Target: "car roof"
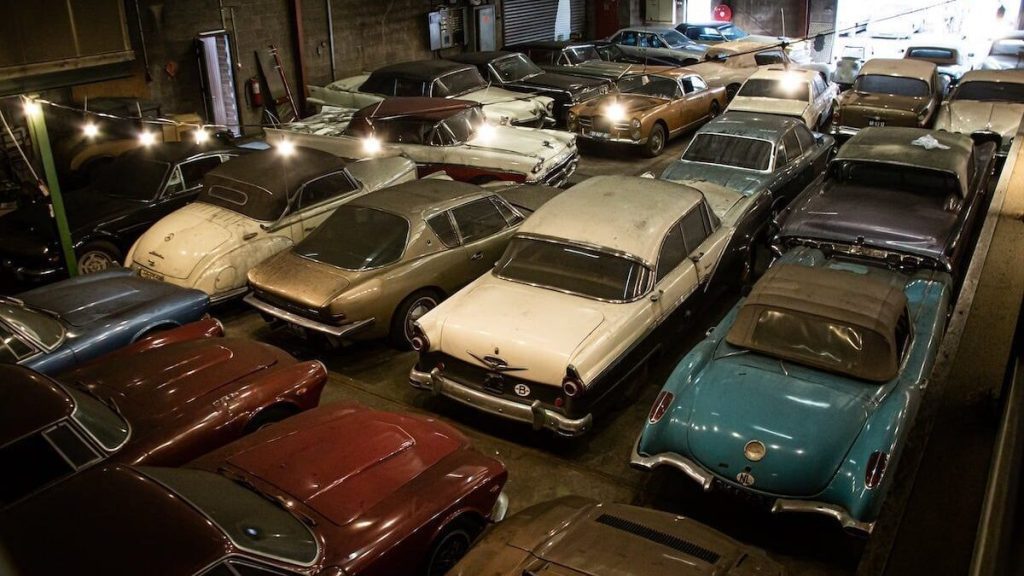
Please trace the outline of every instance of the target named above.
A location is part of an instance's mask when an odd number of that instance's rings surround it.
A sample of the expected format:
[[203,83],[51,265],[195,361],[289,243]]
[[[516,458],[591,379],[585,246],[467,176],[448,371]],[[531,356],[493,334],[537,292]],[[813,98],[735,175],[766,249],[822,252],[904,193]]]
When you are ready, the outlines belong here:
[[666,32],[671,31],[678,32],[674,26],[668,25],[645,25],[643,26],[631,26],[620,29],[619,32],[626,31],[649,32]]
[[1008,69],[1004,70],[971,70],[964,74],[960,80],[959,84],[972,81],[999,82],[1024,83],[1024,70],[1020,69]]
[[667,181],[631,176],[595,176],[575,185],[546,203],[521,225],[518,233],[544,236],[602,247],[630,255],[651,266],[656,262],[665,233],[688,211],[703,201],[702,193],[692,187]]
[[881,75],[916,78],[926,81],[930,84],[936,69],[935,63],[922,60],[903,58],[873,58],[864,63],[858,75]]
[[238,157],[215,168],[207,174],[207,178],[221,178],[255,184],[274,196],[289,197],[303,184],[317,176],[344,168],[351,162],[320,150],[296,146],[294,154],[284,158],[276,149],[261,150]]
[[753,73],[748,79],[754,78],[761,79],[781,80],[790,77],[801,77],[805,80],[810,81],[816,76],[821,76],[817,71],[803,69],[793,68],[788,69],[771,67],[772,68],[760,68]]
[[717,118],[706,124],[698,130],[698,133],[705,133],[722,134],[755,138],[776,142],[780,140],[785,132],[792,127],[803,123],[802,119],[779,115],[734,111],[728,111]]
[[[834,161],[845,160],[879,162],[917,167],[948,172],[956,174],[964,195],[969,184],[969,165],[972,160],[974,142],[969,136],[953,132],[901,127],[868,127],[862,129],[839,149]],[[934,139],[935,145],[928,147],[922,140]]]
[[373,71],[370,75],[396,75],[425,81],[432,80],[442,75],[469,67],[467,64],[441,59],[432,59],[430,60],[421,60],[401,63],[384,66]]
[[677,27],[680,26],[706,27],[721,28],[727,26],[731,26],[735,24],[733,22],[717,21],[697,21],[693,22],[686,22],[678,24]]
[[410,220],[426,217],[431,213],[445,210],[473,199],[491,196],[492,192],[477,185],[449,180],[433,178],[428,178],[407,182],[375,191],[350,202],[347,206],[357,206],[380,209],[403,216]]
[[465,100],[427,97],[389,97],[379,102],[366,106],[353,114],[352,122],[361,121],[384,120],[402,118],[438,121],[449,117],[468,108],[479,106],[477,102]]

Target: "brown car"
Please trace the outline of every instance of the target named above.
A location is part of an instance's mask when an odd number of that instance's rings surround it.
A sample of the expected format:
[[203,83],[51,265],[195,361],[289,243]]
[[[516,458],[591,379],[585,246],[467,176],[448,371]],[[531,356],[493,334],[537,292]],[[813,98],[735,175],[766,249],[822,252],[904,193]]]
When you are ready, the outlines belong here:
[[620,504],[603,504],[582,497],[569,496],[536,505],[518,513],[495,528],[450,572],[448,576],[554,576],[599,575],[603,576],[696,575],[738,576],[743,575],[776,576],[784,574],[783,568],[762,551],[742,544],[696,521],[659,511]]
[[702,77],[685,69],[655,74],[637,74],[619,82],[619,92],[576,105],[569,110],[567,129],[586,139],[601,143],[622,143],[641,147],[646,156],[655,157],[663,151],[667,140],[717,116],[727,105],[725,89],[709,87]]
[[294,247],[255,267],[248,275],[253,292],[244,299],[273,323],[281,322],[334,339],[365,339],[389,336],[393,344],[404,349],[411,345],[413,323],[444,298],[491,269],[523,219],[560,191],[546,186],[522,185],[489,189],[471,184],[439,179],[422,179],[374,192],[339,207],[319,228]]
[[888,59],[876,58],[865,63],[859,72],[851,89],[841,94],[833,120],[834,132],[841,137],[853,136],[860,128],[870,126],[929,127],[941,104],[943,88],[934,63],[915,59]]

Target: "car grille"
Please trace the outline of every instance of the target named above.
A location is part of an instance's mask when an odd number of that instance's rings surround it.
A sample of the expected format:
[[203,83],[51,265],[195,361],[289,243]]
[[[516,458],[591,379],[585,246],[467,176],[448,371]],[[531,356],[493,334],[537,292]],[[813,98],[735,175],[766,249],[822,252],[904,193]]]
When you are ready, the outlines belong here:
[[574,151],[558,164],[552,167],[544,178],[544,183],[554,185],[559,185],[565,182],[575,171],[578,160],[578,152]]
[[[549,408],[553,407],[556,399],[562,394],[560,388],[516,377],[509,372],[502,373],[490,370],[443,353],[431,353],[422,355],[419,365],[423,371],[429,371],[440,363],[444,364],[443,375],[447,378],[466,386],[509,400],[525,404],[529,404],[538,399]],[[529,388],[529,393],[524,396],[516,393],[516,387],[521,384]]]
[[599,523],[640,537],[656,543],[673,549],[711,564],[716,564],[721,557],[718,553],[676,536],[618,517],[602,513],[595,521]]
[[591,117],[580,116],[578,118],[578,122],[581,127],[589,129],[592,128],[593,121]]
[[621,132],[628,132],[630,128],[630,121],[613,123],[603,116],[591,117],[584,117],[582,116],[578,118],[579,126],[584,129],[584,133],[592,130],[597,132],[610,133],[614,131]]

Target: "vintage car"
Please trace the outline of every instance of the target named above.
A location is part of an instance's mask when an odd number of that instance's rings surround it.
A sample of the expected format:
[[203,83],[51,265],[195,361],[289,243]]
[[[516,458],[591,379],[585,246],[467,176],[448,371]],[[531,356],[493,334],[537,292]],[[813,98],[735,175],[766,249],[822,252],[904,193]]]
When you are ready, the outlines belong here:
[[488,521],[501,521],[508,504],[502,491],[507,475],[503,464],[474,450],[465,437],[449,425],[420,416],[375,411],[342,402],[311,410],[264,428],[181,468],[108,464],[98,466],[6,511],[0,519],[0,568],[12,576],[74,573],[113,576],[137,576],[141,565],[151,576],[238,576],[347,576],[417,574],[441,576],[459,560]]
[[393,96],[456,98],[480,103],[487,118],[491,123],[539,127],[554,122],[554,100],[548,96],[519,93],[493,86],[483,78],[475,66],[444,60],[425,60],[385,66],[370,73],[337,80],[324,87],[310,86],[310,102],[314,104],[358,109]]
[[771,261],[769,246],[774,231],[773,224],[779,213],[810,184],[824,173],[834,142],[830,136],[812,133],[802,122],[794,118],[738,112],[728,112],[699,129],[679,160],[667,166],[659,178],[695,187],[702,191],[722,226],[733,230],[719,268],[729,274],[736,274],[738,286],[750,285]]
[[633,76],[648,73],[654,74],[676,70],[677,66],[665,65],[654,65],[642,58],[635,58],[622,54],[618,45],[600,41],[536,41],[507,46],[503,50],[523,53],[544,70],[574,76],[597,79],[609,82],[613,85],[612,90],[628,90],[633,84]]
[[982,63],[980,69],[985,70],[1008,70],[1024,68],[1024,60],[1021,56],[1021,52],[1024,48],[1024,32],[1018,31],[992,42],[988,57]]
[[709,48],[704,61],[687,67],[690,71],[700,74],[711,86],[725,87],[727,99],[731,100],[745,80],[756,71],[761,68],[785,66],[790,64],[790,59],[779,44],[766,44],[762,42],[741,40],[722,43]]
[[646,74],[635,76],[630,87],[619,86],[621,91],[572,107],[569,112],[567,128],[588,140],[604,143],[620,143],[640,147],[646,156],[655,157],[661,154],[668,140],[681,134],[707,120],[715,118],[726,105],[725,91],[721,88],[710,88],[700,76],[684,68],[659,74]]
[[849,137],[866,126],[896,126],[926,128],[930,126],[942,100],[942,87],[935,64],[919,60],[875,58],[864,63],[851,89],[841,94],[832,122],[834,132],[841,137]]
[[866,128],[848,141],[830,163],[826,178],[809,187],[778,216],[781,224],[773,243],[778,251],[800,245],[820,247],[834,253],[869,255],[903,267],[937,268],[960,278],[972,251],[975,229],[983,219],[983,201],[993,172],[996,144],[990,141],[975,143],[966,135],[911,128]]
[[603,79],[582,77],[543,70],[525,55],[517,52],[489,51],[485,52],[467,52],[452,57],[453,61],[476,66],[480,72],[492,85],[512,91],[544,95],[552,98],[555,104],[554,113],[557,122],[564,124],[567,110],[574,105],[600,96],[608,92],[611,82]]
[[768,41],[772,41],[777,39],[770,37],[753,36],[731,22],[718,21],[701,23],[697,22],[681,23],[675,26],[676,30],[695,42],[706,45],[712,45],[749,38]]
[[933,368],[946,323],[953,283],[947,273],[936,270],[900,271],[886,267],[884,259],[868,264],[802,246],[785,254],[707,336],[680,361],[657,397],[636,443],[630,463],[639,468],[673,467],[708,490],[719,488],[741,491],[770,506],[772,512],[802,512],[829,515],[852,533],[870,533],[888,490]]
[[[64,194],[64,202],[79,274],[88,274],[121,265],[128,247],[155,221],[195,200],[200,191],[202,176],[223,162],[244,152],[240,149],[182,143],[167,143],[157,146],[129,151],[99,170],[92,186]],[[67,276],[62,252],[48,202],[39,200],[0,217],[0,265],[21,281],[52,280]]]
[[550,200],[522,224],[496,267],[414,322],[413,347],[421,354],[409,377],[412,385],[489,413],[568,436],[580,436],[590,429],[596,412],[627,403],[643,383],[639,375],[662,341],[660,328],[679,330],[713,291],[707,287],[729,238],[698,189],[643,177],[599,176],[582,182]]
[[841,56],[837,57],[835,68],[831,76],[832,81],[838,86],[840,92],[847,90],[852,87],[860,70],[868,58],[871,48],[864,46],[844,46]]
[[288,141],[294,145],[325,151],[344,158],[366,158],[402,155],[416,162],[420,177],[441,172],[456,180],[480,184],[496,180],[547,184],[558,186],[565,184],[575,171],[579,158],[575,137],[560,131],[509,126],[495,126],[486,122],[479,104],[471,101],[415,97],[395,97],[356,111],[324,107],[319,114],[283,126],[265,129],[267,141],[273,143]]
[[945,93],[951,88],[955,87],[965,73],[971,70],[972,66],[968,59],[968,56],[960,46],[954,44],[940,43],[930,44],[913,44],[905,49],[904,58],[926,61],[936,64],[939,78]]
[[198,320],[207,312],[209,297],[201,291],[184,289],[154,281],[140,278],[127,269],[119,268],[68,279],[20,293],[15,297],[0,297],[0,365],[19,364],[45,374],[55,374],[137,341],[151,334]]
[[268,318],[334,338],[361,339],[388,337],[397,348],[411,348],[413,323],[448,296],[491,269],[524,219],[560,191],[542,186],[515,186],[504,189],[485,189],[472,184],[430,179],[405,183],[369,194],[339,207],[319,228],[293,247],[253,268],[248,275],[252,293],[244,299]]
[[729,103],[727,110],[781,115],[801,118],[810,130],[825,131],[831,122],[834,111],[837,106],[838,91],[836,86],[828,82],[817,71],[777,68],[773,67],[765,70],[758,70],[745,81],[735,96]]
[[277,149],[252,153],[212,171],[204,179],[203,190],[195,202],[163,218],[140,237],[129,253],[127,263],[142,276],[204,291],[216,302],[242,295],[246,290],[246,275],[251,267],[303,239],[344,202],[376,189],[415,179],[415,164],[402,156],[349,162],[322,151],[283,145]]
[[622,504],[603,503],[577,496],[566,496],[532,506],[515,514],[494,528],[449,572],[450,576],[515,576],[548,574],[620,576],[675,575],[741,575],[782,576],[784,569],[762,551],[742,544],[692,519],[655,510]]
[[977,139],[991,139],[999,143],[998,156],[1005,158],[1008,154],[1014,138],[1024,116],[1024,71],[1012,70],[995,71],[979,70],[966,73],[945,103],[941,107],[935,122],[935,129],[967,134]]
[[706,51],[706,47],[694,42],[670,26],[646,26],[621,29],[608,38],[608,42],[615,44],[626,54],[631,56],[652,59],[656,64],[665,65],[684,65],[695,64],[704,58]]
[[259,428],[317,405],[328,375],[319,361],[299,362],[280,349],[248,339],[222,338],[223,329],[217,321],[207,319],[155,335],[73,370],[49,377],[22,366],[0,364],[0,452],[8,462],[19,462],[0,478],[0,508],[6,507],[102,462],[171,466],[180,465]]

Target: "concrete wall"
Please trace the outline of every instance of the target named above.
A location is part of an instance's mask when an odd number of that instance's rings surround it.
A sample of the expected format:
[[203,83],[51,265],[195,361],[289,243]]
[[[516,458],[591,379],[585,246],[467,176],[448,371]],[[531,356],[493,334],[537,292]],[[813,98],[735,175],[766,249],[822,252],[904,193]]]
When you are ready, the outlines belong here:
[[807,0],[731,0],[730,4],[734,14],[734,21],[742,28],[752,33],[774,35],[787,35],[793,37],[803,36],[806,31],[807,23],[806,17],[808,5]]

